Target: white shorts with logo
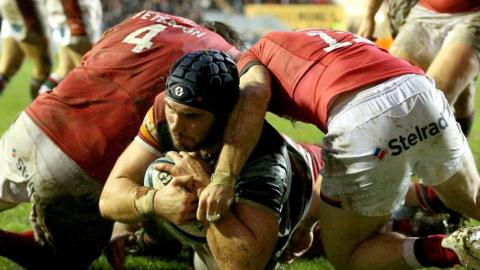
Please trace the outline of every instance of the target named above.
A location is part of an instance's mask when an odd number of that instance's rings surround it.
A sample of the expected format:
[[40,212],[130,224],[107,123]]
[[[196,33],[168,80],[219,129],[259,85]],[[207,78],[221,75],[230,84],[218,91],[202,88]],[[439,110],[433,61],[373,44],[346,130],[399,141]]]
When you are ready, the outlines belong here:
[[22,112],[11,126],[2,136],[0,140],[0,200],[16,204],[28,201],[28,195],[25,189],[20,187],[25,187],[25,183],[31,182],[36,193],[42,198],[46,199],[56,197],[65,194],[76,196],[92,193],[100,194],[102,186],[96,182],[85,174],[74,161],[73,161],[41,131],[26,113]]
[[[63,6],[60,0],[45,0],[48,17],[48,23],[52,31],[52,39],[63,46],[76,45],[83,37],[75,36],[71,35],[71,30],[67,22],[67,18],[65,14]],[[101,2],[98,0],[78,0],[78,4],[81,11],[83,21],[87,35],[88,40],[93,44],[99,39],[102,32],[102,11]]]
[[[27,33],[29,30],[26,23],[21,11],[18,6],[16,0],[0,0],[0,13],[2,18],[1,27],[1,37],[2,39],[11,37],[20,42],[25,40],[27,37]],[[39,18],[42,23],[41,30],[42,28],[44,36],[48,36],[48,28],[45,20],[43,20],[45,14],[45,10],[42,5],[41,0],[33,0],[34,5],[30,8],[34,9]]]
[[476,49],[478,61],[480,61],[480,11],[449,14],[447,13],[438,13],[430,10],[418,4],[411,9],[410,13],[400,31],[396,37],[392,46],[397,46],[408,51],[413,55],[418,55],[422,57],[426,63],[430,63],[441,48],[453,41],[460,41],[469,44]]
[[[0,211],[10,208],[20,203],[29,201],[33,204],[30,218],[37,240],[41,243],[47,243],[66,252],[73,251],[72,256],[81,261],[94,256],[89,254],[89,251],[99,253],[103,247],[101,243],[107,242],[111,232],[111,224],[99,216],[98,203],[102,186],[84,173],[75,162],[71,159],[41,131],[26,113],[22,112],[0,139]],[[72,234],[74,231],[79,234]]]
[[421,75],[404,75],[382,83],[376,86],[360,92],[352,99],[333,108],[328,123],[328,132],[323,141],[323,157],[325,164],[323,171],[322,194],[340,204],[342,208],[368,216],[381,216],[390,214],[403,205],[412,174],[417,174],[426,185],[437,185],[447,180],[462,166],[462,157],[468,146],[465,137],[456,122],[443,93],[435,88],[433,82]]

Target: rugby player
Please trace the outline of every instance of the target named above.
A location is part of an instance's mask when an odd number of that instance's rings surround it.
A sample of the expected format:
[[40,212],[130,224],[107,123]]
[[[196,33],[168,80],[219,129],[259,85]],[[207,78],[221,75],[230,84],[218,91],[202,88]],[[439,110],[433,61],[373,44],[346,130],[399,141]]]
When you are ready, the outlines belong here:
[[[477,244],[474,232],[479,228],[462,228],[449,237],[407,238],[394,234],[380,232],[394,211],[402,205],[413,173],[420,177],[424,184],[431,186],[447,206],[475,219],[480,219],[479,197],[480,180],[472,154],[464,135],[459,128],[443,92],[437,90],[421,69],[389,54],[368,40],[346,32],[316,29],[291,32],[271,32],[261,39],[239,59],[242,93],[225,130],[225,142],[210,183],[201,193],[197,215],[197,219],[218,220],[233,198],[234,186],[241,169],[258,140],[265,113],[268,110],[279,115],[314,124],[326,133],[323,142],[323,158],[325,165],[323,170],[322,197],[319,204],[322,238],[328,260],[338,269],[404,269],[433,266],[448,267],[449,257],[460,257],[461,262],[475,265],[479,261],[468,256],[474,256]],[[433,254],[444,254],[433,259],[428,250],[439,249]]]
[[[32,202],[31,222],[35,233],[17,234],[0,231],[0,255],[9,257],[26,268],[65,269],[85,268],[99,255],[110,238],[112,222],[102,218],[97,207],[102,187],[117,158],[135,136],[145,114],[152,105],[157,94],[165,90],[165,81],[171,66],[177,59],[187,53],[201,49],[216,49],[225,51],[234,58],[239,54],[238,50],[216,33],[187,19],[153,11],[141,11],[105,33],[100,41],[84,56],[81,66],[73,70],[59,85],[54,92],[41,95],[21,113],[0,140],[0,209],[5,210],[24,202]],[[231,42],[237,41],[230,31]]]
[[[397,36],[399,29],[403,26],[408,15],[412,7],[417,4],[418,0],[386,0],[387,6],[387,16],[389,24],[390,32],[393,38]],[[375,40],[377,38],[374,36],[375,28],[375,17],[383,2],[383,0],[367,0],[366,3],[366,10],[363,15],[361,22],[358,29],[357,34],[363,37],[367,38],[371,40]]]
[[51,91],[73,68],[80,65],[82,57],[99,38],[102,30],[102,9],[100,0],[80,1],[82,0],[48,0],[44,2],[48,24],[51,29],[51,38],[57,47],[58,63],[57,69],[49,75],[40,88],[38,93],[43,93]]
[[[209,183],[211,166],[215,163],[222,141],[223,129],[239,95],[238,74],[234,61],[225,53],[218,51],[198,51],[184,56],[175,63],[167,80],[167,92],[160,94],[146,116],[138,135],[118,159],[104,187],[100,202],[100,210],[105,217],[124,223],[146,222],[153,217],[160,217],[179,226],[195,220],[197,193]],[[236,186],[235,202],[223,219],[214,223],[205,222],[206,234],[202,237],[175,233],[176,237],[193,247],[200,260],[196,260],[195,269],[222,269],[254,270],[259,269],[274,269],[293,229],[308,209],[313,182],[292,167],[298,166],[304,172],[306,165],[302,156],[294,150],[287,152],[287,147],[281,136],[265,122],[260,140],[239,176]],[[167,185],[159,189],[143,186],[143,176],[150,163],[165,154],[172,158],[177,169],[177,176]]]
[[7,84],[20,68],[25,57],[32,59],[32,78],[30,82],[30,92],[32,99],[36,96],[41,85],[51,71],[52,64],[49,50],[48,31],[42,10],[43,6],[38,1],[28,0],[23,1],[11,0],[2,0],[0,3],[0,10],[2,21],[1,36],[2,40],[0,62],[0,95],[2,94]]
[[[404,206],[395,212],[392,216],[388,224],[382,229],[386,231],[400,233],[406,236],[419,237],[433,237],[440,238],[438,234],[446,234],[458,229],[460,225],[465,225],[466,220],[463,215],[446,207],[433,189],[418,182],[412,182],[407,192]],[[285,263],[290,263],[299,257],[304,257],[308,258],[317,257],[325,257],[325,252],[321,240],[321,227],[318,221],[320,215],[318,206],[321,195],[320,191],[322,178],[320,172],[323,167],[323,163],[321,157],[321,146],[314,144],[297,144],[287,137],[285,137],[288,146],[294,148],[303,158],[303,163],[308,166],[294,166],[298,168],[296,175],[301,175],[305,181],[312,180],[314,188],[312,191],[312,202],[308,214],[294,231],[287,247],[280,260]],[[454,256],[445,256],[445,250],[437,246],[426,251],[431,258],[443,258],[447,261],[444,265],[454,265],[458,263],[458,257],[453,254],[450,254]]]
[[[444,92],[447,99],[454,110],[455,116],[465,135],[469,134],[473,123],[475,108],[474,96],[476,87],[476,77],[480,71],[480,30],[480,2],[467,0],[458,1],[454,0],[441,1],[429,0],[420,0],[411,10],[409,15],[394,41],[390,50],[392,54],[408,61],[422,68],[436,83],[436,87]],[[372,0],[366,15],[367,21],[372,20],[382,0]],[[374,24],[369,24],[370,28],[359,29],[359,34],[366,37],[373,32]],[[397,2],[410,2],[408,1],[393,1]]]

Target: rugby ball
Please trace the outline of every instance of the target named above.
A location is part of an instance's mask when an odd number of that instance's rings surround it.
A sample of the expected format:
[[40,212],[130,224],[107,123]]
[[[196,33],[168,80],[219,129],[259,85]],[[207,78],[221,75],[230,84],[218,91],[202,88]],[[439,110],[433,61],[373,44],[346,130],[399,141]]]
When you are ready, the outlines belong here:
[[[189,224],[181,225],[176,225],[160,217],[156,217],[154,221],[157,225],[161,226],[172,234],[176,237],[187,241],[191,241],[204,243],[206,240],[206,235],[204,226],[202,222],[196,221]],[[148,187],[152,187],[156,189],[161,189],[169,184],[172,180],[173,176],[166,172],[156,170],[153,168],[155,164],[164,163],[174,164],[173,160],[168,157],[161,157],[152,162],[148,167],[145,174],[144,179],[144,185]]]

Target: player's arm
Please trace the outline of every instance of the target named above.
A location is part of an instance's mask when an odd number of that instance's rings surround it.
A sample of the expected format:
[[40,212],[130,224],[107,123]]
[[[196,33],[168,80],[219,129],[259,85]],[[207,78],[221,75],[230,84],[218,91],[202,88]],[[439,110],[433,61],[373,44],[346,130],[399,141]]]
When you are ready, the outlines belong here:
[[259,140],[264,121],[265,116],[271,96],[271,80],[269,72],[263,65],[257,64],[250,67],[246,73],[241,76],[240,81],[240,86],[241,92],[240,97],[228,122],[224,137],[224,144],[215,171],[223,171],[232,172],[235,176],[239,174],[254,148]]
[[357,34],[363,37],[373,40],[374,38],[373,33],[374,35],[375,25],[375,16],[379,9],[383,1],[384,0],[368,0],[367,3],[366,10],[360,24]]
[[149,191],[146,187],[143,187],[143,180],[144,174],[149,164],[159,156],[148,151],[137,142],[133,141],[120,156],[117,161],[107,180],[102,192],[100,199],[100,210],[102,215],[107,218],[126,223],[138,222],[142,220],[142,216],[136,208],[134,203],[137,197]]
[[[207,239],[212,253],[221,269],[264,269],[266,264],[272,256],[272,252],[278,239],[279,227],[279,218],[286,204],[288,191],[291,184],[291,178],[288,172],[287,159],[282,155],[271,153],[252,159],[244,168],[236,185],[236,203],[226,211],[224,216],[219,220],[210,224],[207,228]],[[273,136],[266,136],[263,138],[273,140]],[[288,220],[291,217],[285,216]]]
[[[257,64],[250,67],[240,78],[240,97],[230,117],[225,130],[224,139],[224,145],[221,151],[212,179],[211,184],[202,192],[197,213],[197,219],[203,220],[206,214],[212,216],[222,213],[228,208],[234,193],[233,186],[239,174],[258,141],[261,131],[271,95],[271,80],[269,72],[263,65]],[[219,202],[213,204],[210,202]]]
[[112,171],[109,176],[102,192],[99,205],[101,213],[106,218],[125,223],[134,223],[139,222],[150,216],[156,216],[161,217],[175,224],[180,225],[194,220],[196,211],[196,194],[187,191],[187,187],[192,186],[195,181],[192,176],[182,176],[174,177],[168,185],[161,189],[156,189],[149,187],[144,187],[143,182],[144,174],[149,164],[159,157],[159,156],[149,151],[138,141],[134,141],[127,148],[118,159]]
[[278,218],[268,211],[257,208],[241,203],[236,203],[224,216],[221,220],[210,224],[207,229],[207,238],[210,249],[217,263],[221,269],[229,269],[248,270],[263,269],[271,256],[274,247],[277,241],[278,231]]

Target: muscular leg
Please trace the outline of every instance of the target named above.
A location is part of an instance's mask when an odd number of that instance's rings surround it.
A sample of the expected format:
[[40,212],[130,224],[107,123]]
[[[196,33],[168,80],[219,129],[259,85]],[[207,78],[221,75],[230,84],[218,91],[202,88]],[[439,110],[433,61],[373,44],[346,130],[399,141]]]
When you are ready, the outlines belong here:
[[52,91],[69,72],[75,67],[80,65],[82,56],[75,53],[70,47],[64,46],[59,45],[58,50],[58,67],[53,73],[49,74],[48,78],[44,81],[39,90],[39,93],[44,93]]
[[2,42],[2,53],[0,59],[0,74],[1,74],[10,78],[12,76],[18,71],[23,61],[24,55],[19,45],[15,39],[11,38],[5,38]]
[[463,133],[468,136],[470,132],[474,122],[475,110],[475,101],[476,81],[471,81],[465,90],[461,92],[454,105],[455,118],[460,125]]
[[389,216],[375,217],[367,217],[358,215],[327,204],[322,200],[320,203],[320,224],[322,231],[322,240],[328,260],[339,270],[368,269],[411,269],[404,261],[402,254],[402,246],[404,237],[396,233],[380,234],[376,235],[388,221]]
[[86,37],[85,38],[81,38],[74,44],[66,46],[59,46],[59,56],[58,54],[59,66],[55,72],[58,76],[62,78],[66,76],[71,70],[81,64],[81,60],[84,54],[91,48],[91,44]]
[[69,57],[75,66],[79,66],[81,64],[81,60],[83,56],[87,51],[91,49],[92,45],[88,40],[87,38],[82,38],[77,44],[65,47]]
[[60,78],[64,78],[75,66],[75,62],[70,57],[69,53],[68,48],[63,46],[59,46],[58,51],[58,67],[55,71],[55,75],[56,73]]
[[463,167],[448,180],[441,184],[433,187],[442,200],[447,206],[460,212],[461,213],[478,220],[480,219],[480,180],[472,153],[468,150],[463,159]]
[[5,87],[9,80],[19,69],[24,59],[24,55],[18,44],[16,40],[10,37],[2,39],[2,47],[0,59],[0,94],[3,92]]
[[51,70],[52,66],[50,55],[48,42],[46,38],[42,36],[35,39],[35,41],[29,42],[19,42],[20,46],[25,55],[31,59],[33,64],[32,71],[32,81],[30,86],[30,90],[32,99],[36,97],[42,82],[46,79]]
[[437,88],[443,91],[450,104],[454,104],[463,90],[467,87],[469,83],[473,81],[480,71],[480,65],[478,56],[474,48],[469,44],[457,41],[453,41],[442,48],[437,54],[427,71],[427,75],[434,79],[437,85]]

